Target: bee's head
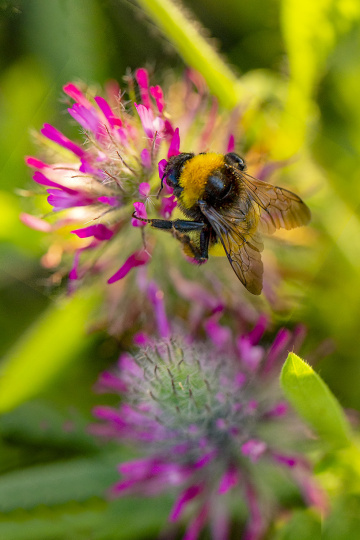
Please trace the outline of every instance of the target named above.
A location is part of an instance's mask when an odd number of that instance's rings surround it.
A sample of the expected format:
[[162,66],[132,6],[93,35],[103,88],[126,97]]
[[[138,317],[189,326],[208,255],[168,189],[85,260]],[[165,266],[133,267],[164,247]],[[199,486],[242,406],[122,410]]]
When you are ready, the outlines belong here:
[[161,180],[161,188],[162,190],[164,178],[169,186],[175,189],[179,187],[179,179],[185,162],[194,157],[194,153],[181,153],[176,156],[172,156],[169,160],[165,168],[164,174]]
[[243,158],[242,158],[237,154],[233,152],[229,152],[224,156],[225,162],[228,165],[236,168],[242,171],[246,169],[246,164]]

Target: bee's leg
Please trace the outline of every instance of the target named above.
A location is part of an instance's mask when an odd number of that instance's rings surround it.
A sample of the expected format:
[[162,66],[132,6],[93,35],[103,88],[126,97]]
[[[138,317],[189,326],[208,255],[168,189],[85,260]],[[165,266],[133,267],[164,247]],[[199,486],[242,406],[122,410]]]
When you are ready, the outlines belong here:
[[201,230],[200,237],[200,244],[195,243],[187,234],[175,231],[174,235],[182,244],[184,253],[195,260],[197,263],[201,264],[205,263],[208,259],[208,250],[210,238],[210,231],[205,227]]
[[147,219],[138,217],[134,211],[132,217],[145,222],[149,223],[152,227],[161,229],[165,230],[169,230],[178,231],[184,233],[192,231],[199,231],[203,229],[206,223],[201,222],[191,221],[178,219],[173,221],[158,219]]

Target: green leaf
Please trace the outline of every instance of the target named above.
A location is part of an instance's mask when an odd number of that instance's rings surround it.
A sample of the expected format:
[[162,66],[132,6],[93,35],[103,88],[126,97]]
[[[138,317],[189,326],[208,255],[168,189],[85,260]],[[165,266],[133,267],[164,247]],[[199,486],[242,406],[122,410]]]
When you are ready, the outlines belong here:
[[0,413],[6,412],[39,393],[61,371],[72,361],[76,359],[81,351],[91,343],[91,339],[85,335],[86,324],[89,319],[89,313],[96,303],[97,295],[88,291],[87,294],[77,294],[71,297],[56,302],[46,310],[4,359],[0,380]]
[[[49,507],[67,503],[69,501],[75,501],[80,502],[88,500],[94,496],[103,497],[107,491],[119,478],[116,468],[117,464],[124,459],[125,451],[120,450],[108,455],[100,454],[93,458],[78,458],[58,463],[44,464],[35,466],[21,470],[17,470],[3,475],[0,479],[0,513],[8,513],[20,508],[29,510],[43,504]],[[127,458],[130,455],[126,451]]]
[[350,426],[338,402],[327,386],[306,362],[293,353],[290,353],[282,369],[280,381],[284,392],[287,398],[302,418],[307,421],[318,434],[328,443],[333,447],[340,448],[350,445]]
[[109,501],[94,499],[81,504],[74,502],[52,508],[41,506],[29,512],[18,509],[9,515],[0,515],[0,538],[5,540],[62,540],[66,539],[79,540],[122,540],[158,538],[160,532],[165,526],[172,502],[166,497],[157,495],[156,499],[133,497]]

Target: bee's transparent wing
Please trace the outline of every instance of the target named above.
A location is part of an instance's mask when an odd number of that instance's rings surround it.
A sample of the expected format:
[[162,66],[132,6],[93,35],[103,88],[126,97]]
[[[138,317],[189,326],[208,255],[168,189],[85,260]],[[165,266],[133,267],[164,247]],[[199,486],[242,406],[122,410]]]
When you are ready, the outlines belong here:
[[249,292],[260,295],[262,288],[263,266],[260,253],[263,247],[260,233],[272,234],[278,228],[291,229],[308,223],[311,217],[310,210],[300,198],[292,192],[252,178],[248,175],[239,172],[237,176],[240,183],[240,190],[243,194],[240,198],[238,206],[224,210],[220,213],[202,201],[200,205],[201,210],[207,218],[221,241],[230,263],[237,276]]
[[[259,235],[256,230],[250,231],[248,225],[251,217],[247,213],[247,221],[244,220],[244,213],[239,209],[234,209],[226,213],[221,214],[211,207],[202,202],[200,205],[201,210],[209,221],[221,242],[234,272],[249,292],[256,295],[260,295],[262,288],[262,284],[263,266],[260,253],[263,248],[263,244]],[[249,212],[256,221],[256,226],[259,219],[253,206]]]
[[295,194],[287,190],[253,178],[246,174],[240,173],[240,181],[245,188],[249,198],[258,205],[259,218],[258,230],[263,233],[270,234],[274,233],[276,229],[281,228],[290,229],[304,225],[310,222],[311,215],[310,210],[302,200]]

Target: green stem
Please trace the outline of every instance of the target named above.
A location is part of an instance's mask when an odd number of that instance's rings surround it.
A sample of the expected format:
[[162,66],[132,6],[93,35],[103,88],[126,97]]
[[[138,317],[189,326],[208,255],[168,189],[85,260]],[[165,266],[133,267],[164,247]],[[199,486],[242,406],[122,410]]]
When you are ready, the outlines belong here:
[[203,75],[211,92],[216,96],[224,107],[231,109],[239,103],[241,91],[240,83],[221,57],[205,38],[199,33],[200,25],[187,17],[184,11],[170,0],[137,0],[138,4],[142,7],[164,34],[173,44],[185,62]]

